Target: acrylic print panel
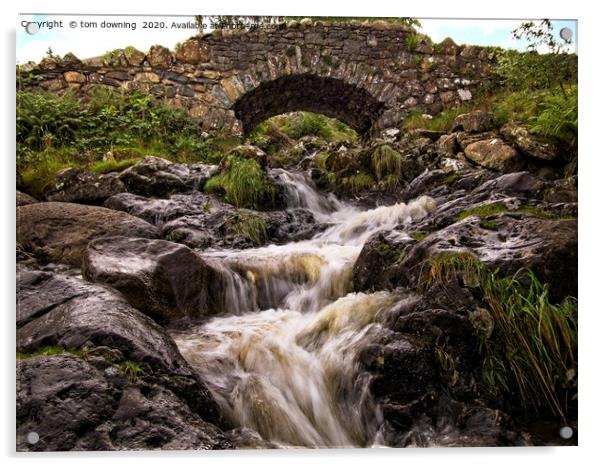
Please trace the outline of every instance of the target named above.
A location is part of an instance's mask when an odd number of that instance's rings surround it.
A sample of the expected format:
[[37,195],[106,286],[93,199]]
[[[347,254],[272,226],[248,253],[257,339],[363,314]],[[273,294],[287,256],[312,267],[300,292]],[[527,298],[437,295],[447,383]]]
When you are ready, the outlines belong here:
[[16,415],[17,451],[397,447],[575,445],[577,441],[577,22],[564,20],[480,20],[399,18],[166,16],[90,16],[20,15],[17,33],[17,212]]

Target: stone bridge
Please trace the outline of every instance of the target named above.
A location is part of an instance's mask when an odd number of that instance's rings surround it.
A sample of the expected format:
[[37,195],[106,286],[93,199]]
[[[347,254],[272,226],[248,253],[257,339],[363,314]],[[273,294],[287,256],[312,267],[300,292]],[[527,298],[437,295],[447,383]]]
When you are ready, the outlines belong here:
[[240,134],[247,133],[266,118],[286,112],[302,110],[325,114],[343,121],[364,136],[376,135],[385,128],[396,126],[413,110],[434,115],[465,100],[471,100],[474,89],[487,80],[495,56],[495,49],[472,46],[457,46],[450,38],[436,45],[427,37],[416,33],[411,27],[380,22],[330,24],[302,19],[268,29],[243,30],[223,29],[188,39],[173,52],[161,46],[153,46],[147,54],[130,47],[110,52],[101,57],[81,60],[69,53],[62,59],[46,58],[36,65],[30,64],[19,69],[31,79],[22,80],[25,86],[40,86],[55,93],[70,89],[84,94],[94,86],[102,85],[131,90],[136,89],[150,92],[202,119],[204,129],[217,129]]

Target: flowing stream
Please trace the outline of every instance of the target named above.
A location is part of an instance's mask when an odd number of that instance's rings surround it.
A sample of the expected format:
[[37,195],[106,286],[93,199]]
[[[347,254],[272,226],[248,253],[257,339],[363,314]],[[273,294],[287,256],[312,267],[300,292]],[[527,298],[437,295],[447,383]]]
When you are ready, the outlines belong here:
[[430,197],[422,197],[411,202],[363,210],[317,192],[301,173],[279,170],[274,172],[284,185],[289,206],[310,209],[318,221],[330,225],[310,240],[253,249],[203,251],[203,258],[220,272],[224,306],[220,315],[201,326],[172,332],[183,355],[203,377],[226,416],[235,424],[256,430],[263,439],[283,447],[336,447],[369,446],[379,444],[382,416],[368,389],[369,377],[359,371],[358,354],[380,331],[379,317],[397,302],[396,294],[384,291],[368,294],[351,292],[351,271],[363,245],[372,234],[423,218],[435,207]]

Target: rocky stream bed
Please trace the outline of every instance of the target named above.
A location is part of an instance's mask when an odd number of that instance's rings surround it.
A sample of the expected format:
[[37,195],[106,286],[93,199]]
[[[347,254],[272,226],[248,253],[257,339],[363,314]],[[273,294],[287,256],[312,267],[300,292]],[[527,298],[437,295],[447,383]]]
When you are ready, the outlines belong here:
[[[480,381],[480,331],[494,332],[491,314],[476,286],[460,275],[425,288],[423,277],[432,259],[444,254],[469,254],[489,269],[507,275],[529,268],[547,286],[554,302],[577,295],[577,176],[551,149],[511,125],[500,134],[483,131],[483,114],[462,117],[451,134],[418,130],[404,136],[390,131],[387,142],[404,156],[398,185],[390,191],[367,190],[351,196],[324,185],[323,172],[315,163],[316,151],[307,149],[299,162],[283,168],[265,167],[278,190],[274,206],[262,211],[238,209],[202,189],[219,166],[178,164],[150,156],[121,172],[97,175],[75,167],[62,172],[40,201],[21,191],[17,195],[17,450],[210,449],[302,447],[435,446],[478,446],[558,444],[559,418],[531,415],[530,419],[552,428],[535,428],[505,401],[485,397]],[[329,169],[350,165],[365,147],[328,147],[340,156]],[[263,227],[257,236],[239,227],[248,217],[259,218]],[[576,398],[568,402],[568,422],[576,422]],[[40,442],[27,443],[29,432],[39,433]]]

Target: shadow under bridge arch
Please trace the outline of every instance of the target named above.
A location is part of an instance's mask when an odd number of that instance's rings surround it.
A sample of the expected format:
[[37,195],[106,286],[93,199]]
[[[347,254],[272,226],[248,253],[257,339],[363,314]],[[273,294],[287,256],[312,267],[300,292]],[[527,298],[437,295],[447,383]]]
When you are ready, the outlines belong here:
[[385,104],[379,101],[365,89],[336,78],[318,76],[308,73],[283,76],[271,81],[264,82],[254,89],[246,93],[238,99],[232,107],[238,120],[242,123],[242,127],[245,134],[250,132],[260,123],[266,119],[279,114],[297,111],[306,111],[323,114],[329,117],[338,119],[351,127],[362,137],[367,137],[373,125],[379,118],[385,109]]

